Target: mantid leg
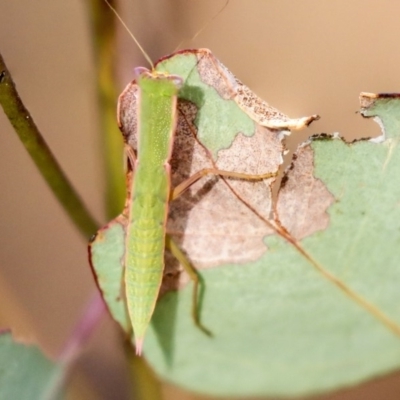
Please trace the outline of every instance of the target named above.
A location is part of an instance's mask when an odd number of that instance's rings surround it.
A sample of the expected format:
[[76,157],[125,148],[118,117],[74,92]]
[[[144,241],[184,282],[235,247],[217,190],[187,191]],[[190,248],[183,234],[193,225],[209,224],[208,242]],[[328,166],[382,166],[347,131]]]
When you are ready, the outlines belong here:
[[184,192],[193,184],[203,177],[210,175],[215,175],[238,179],[249,180],[261,180],[271,178],[277,176],[277,172],[261,174],[249,174],[230,171],[226,171],[213,168],[206,168],[197,172],[186,180],[175,187],[172,191],[170,200],[173,200],[177,198]]
[[[198,300],[199,286],[201,282],[198,272],[196,270],[178,246],[173,240],[170,235],[166,234],[166,246],[180,263],[188,274],[193,283],[192,310],[192,316],[196,326],[205,333],[210,336],[212,335],[210,331],[201,324],[198,309]],[[221,170],[213,168],[206,168],[199,171],[173,189],[171,193],[171,200],[178,198],[183,193],[193,184],[203,177],[210,175],[217,175],[231,178],[249,180],[259,180],[271,178],[276,176],[278,172],[255,175]]]
[[192,303],[192,317],[194,321],[196,326],[202,331],[209,336],[213,336],[211,332],[201,324],[199,316],[198,307],[199,291],[200,279],[199,275],[196,270],[179,247],[174,241],[168,233],[166,236],[166,246],[180,263],[183,267],[193,282]]
[[131,146],[127,144],[125,144],[124,147],[124,153],[125,161],[128,161],[129,159],[129,162],[133,170],[135,164],[136,158],[137,160],[135,152]]

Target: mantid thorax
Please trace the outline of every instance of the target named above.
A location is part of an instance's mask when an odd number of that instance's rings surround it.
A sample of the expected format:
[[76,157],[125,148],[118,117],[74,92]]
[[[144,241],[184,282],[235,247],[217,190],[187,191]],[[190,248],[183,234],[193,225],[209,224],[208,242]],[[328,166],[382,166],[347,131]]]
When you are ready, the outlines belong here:
[[169,75],[163,72],[151,71],[143,67],[137,67],[135,70],[136,79],[129,83],[118,98],[117,113],[118,124],[123,136],[125,143],[132,147],[136,153],[137,147],[137,136],[138,122],[137,109],[140,92],[140,89],[137,80],[142,77],[150,79],[161,80],[169,80],[179,90],[183,83],[182,78],[176,75]]

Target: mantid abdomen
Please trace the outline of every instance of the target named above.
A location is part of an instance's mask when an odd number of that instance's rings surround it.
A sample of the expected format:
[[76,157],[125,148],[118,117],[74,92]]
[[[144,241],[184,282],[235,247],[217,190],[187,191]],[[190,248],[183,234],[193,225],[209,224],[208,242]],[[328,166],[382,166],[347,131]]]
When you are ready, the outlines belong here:
[[[164,265],[165,230],[165,204],[159,196],[152,194],[138,194],[132,204],[131,215],[135,215],[127,233],[125,261],[125,275],[126,295],[129,313],[134,331],[136,343],[143,337],[152,317],[163,275]],[[164,192],[168,197],[168,191]]]

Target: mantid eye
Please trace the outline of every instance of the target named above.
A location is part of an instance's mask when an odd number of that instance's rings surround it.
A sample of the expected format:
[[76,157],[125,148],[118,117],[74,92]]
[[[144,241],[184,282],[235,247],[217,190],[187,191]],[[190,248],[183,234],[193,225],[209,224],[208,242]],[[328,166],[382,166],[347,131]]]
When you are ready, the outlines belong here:
[[149,69],[148,69],[144,67],[139,66],[134,68],[134,73],[137,80],[142,74],[146,73],[150,73]]

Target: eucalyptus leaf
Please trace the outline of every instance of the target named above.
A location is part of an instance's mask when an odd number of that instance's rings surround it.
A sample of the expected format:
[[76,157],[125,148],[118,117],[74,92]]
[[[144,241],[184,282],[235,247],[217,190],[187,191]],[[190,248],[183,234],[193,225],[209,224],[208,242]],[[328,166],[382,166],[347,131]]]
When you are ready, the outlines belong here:
[[[400,331],[400,270],[397,263],[400,254],[400,187],[396,183],[400,167],[398,145],[400,112],[397,97],[363,96],[363,116],[380,116],[386,135],[376,139],[347,143],[336,136],[321,135],[300,146],[280,189],[276,209],[272,207],[271,187],[275,178],[259,182],[224,179],[212,176],[198,182],[170,205],[167,229],[201,273],[204,290],[201,300],[201,321],[214,335],[209,338],[195,326],[191,317],[192,288],[180,267],[167,253],[166,273],[162,296],[157,306],[144,345],[144,356],[162,378],[193,391],[220,396],[299,396],[337,390],[395,370],[400,366],[400,337],[393,332]],[[260,123],[235,95],[237,79],[231,75],[222,83],[211,80],[199,66],[199,50],[164,58],[156,67],[184,77],[185,81],[179,106],[181,116],[172,161],[172,181],[174,186],[201,168],[214,167],[253,174],[278,171],[283,155],[282,130],[307,125],[315,116],[292,120],[277,112],[287,126],[274,129]],[[129,335],[129,321],[123,296],[123,248],[126,219],[123,214],[99,231],[90,248],[92,263],[111,313]],[[231,102],[222,114],[221,124],[215,123],[216,114],[203,107],[210,97],[218,103]],[[125,107],[136,107],[133,85]],[[278,221],[288,230],[287,236],[278,233]],[[125,141],[135,148],[136,139],[125,135]],[[221,64],[213,63],[223,76],[227,71]],[[223,104],[210,107],[220,110]]]

